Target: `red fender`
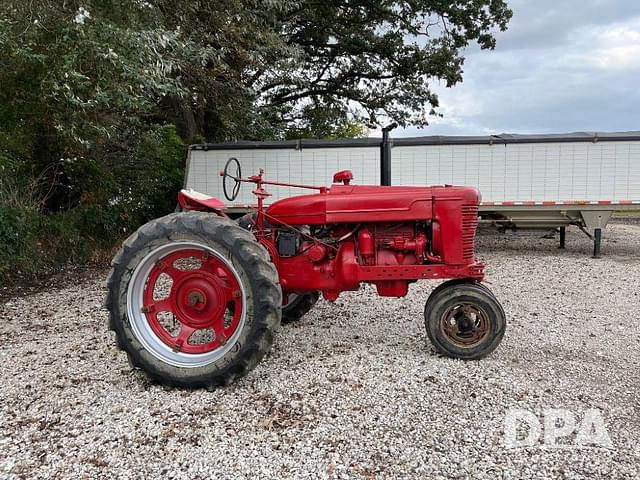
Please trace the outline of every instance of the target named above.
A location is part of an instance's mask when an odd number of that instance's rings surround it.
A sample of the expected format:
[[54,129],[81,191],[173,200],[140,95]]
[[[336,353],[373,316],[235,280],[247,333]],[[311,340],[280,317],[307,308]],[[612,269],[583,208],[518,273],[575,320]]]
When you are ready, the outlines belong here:
[[224,202],[214,197],[191,190],[182,189],[178,194],[178,202],[182,210],[212,211],[221,216],[226,216],[224,210],[226,206]]

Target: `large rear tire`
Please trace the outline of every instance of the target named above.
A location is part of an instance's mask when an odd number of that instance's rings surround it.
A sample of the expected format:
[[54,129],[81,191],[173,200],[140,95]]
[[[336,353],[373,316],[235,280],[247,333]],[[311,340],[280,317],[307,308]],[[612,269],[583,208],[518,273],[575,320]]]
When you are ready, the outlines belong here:
[[274,331],[280,323],[282,297],[277,274],[267,252],[252,235],[233,222],[213,214],[201,212],[180,212],[147,223],[127,239],[113,261],[108,283],[107,306],[110,312],[110,328],[115,331],[119,348],[126,352],[132,365],[143,370],[154,380],[169,386],[192,387],[210,387],[229,383],[251,371],[271,348]]
[[480,359],[488,355],[495,350],[502,340],[506,327],[506,321],[504,311],[494,295],[484,286],[476,282],[453,282],[435,289],[426,303],[424,315],[426,331],[431,342],[438,351],[450,357],[468,360]]
[[299,321],[300,319],[310,311],[317,302],[319,298],[319,291],[301,295],[289,294],[288,304],[282,306],[282,323],[286,324]]

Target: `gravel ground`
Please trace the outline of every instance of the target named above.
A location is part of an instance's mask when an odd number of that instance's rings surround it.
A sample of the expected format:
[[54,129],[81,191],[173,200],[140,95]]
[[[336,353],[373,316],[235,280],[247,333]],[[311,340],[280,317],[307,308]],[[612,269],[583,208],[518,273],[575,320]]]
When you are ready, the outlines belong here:
[[[212,392],[172,390],[148,383],[142,374],[131,370],[105,326],[106,314],[102,308],[105,271],[88,272],[75,283],[4,300],[1,306],[0,478],[129,478],[152,477],[181,478],[324,478],[446,478],[640,478],[640,225],[614,224],[607,228],[602,260],[590,259],[591,244],[577,229],[568,231],[566,252],[557,251],[557,240],[484,233],[478,239],[478,254],[488,265],[488,283],[505,308],[509,324],[503,343],[493,355],[479,362],[457,361],[436,356],[427,342],[422,319],[423,304],[435,283],[415,284],[405,299],[378,299],[371,288],[341,296],[334,305],[322,301],[301,323],[281,328],[272,354],[241,382]],[[545,408],[567,408],[579,418],[588,408],[601,411],[613,448],[505,448],[503,426],[506,412],[513,408],[529,410],[539,416]]]

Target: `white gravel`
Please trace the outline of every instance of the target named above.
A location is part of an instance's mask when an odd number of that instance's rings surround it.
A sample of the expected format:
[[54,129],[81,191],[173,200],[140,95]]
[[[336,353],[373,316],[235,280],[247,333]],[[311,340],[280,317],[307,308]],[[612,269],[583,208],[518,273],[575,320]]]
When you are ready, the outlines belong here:
[[[488,283],[505,308],[509,324],[503,343],[491,357],[478,362],[462,362],[435,356],[425,336],[422,314],[424,303],[435,281],[413,285],[406,299],[378,299],[371,288],[344,295],[333,305],[322,301],[302,322],[281,328],[272,354],[250,375],[236,384],[213,392],[170,390],[148,383],[140,372],[132,371],[105,326],[106,314],[102,308],[105,271],[94,271],[74,284],[11,298],[0,305],[0,364],[0,478],[281,478],[285,477],[326,478],[639,478],[640,467],[640,225],[613,224],[607,229],[602,260],[590,259],[591,243],[577,229],[568,231],[566,251],[557,251],[557,241],[531,236],[512,238],[494,233],[479,236],[478,254],[488,265]],[[539,416],[545,408],[565,408],[579,416],[588,408],[601,411],[614,448],[505,448],[503,430],[504,415],[511,408],[530,410]]]

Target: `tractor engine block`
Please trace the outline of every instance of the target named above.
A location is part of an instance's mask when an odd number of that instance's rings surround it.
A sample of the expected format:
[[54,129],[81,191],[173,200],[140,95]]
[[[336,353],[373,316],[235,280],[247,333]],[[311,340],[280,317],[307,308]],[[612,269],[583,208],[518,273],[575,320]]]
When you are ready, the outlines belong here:
[[[385,267],[412,266],[423,265],[440,259],[433,250],[434,243],[432,240],[434,233],[431,222],[417,222],[389,223],[374,223],[354,225],[339,225],[332,229],[324,229],[316,233],[315,240],[291,232],[281,231],[278,235],[279,265],[282,287],[289,291],[302,291],[303,285],[307,286],[311,283],[318,290],[322,290],[326,298],[331,299],[336,298],[340,290],[357,290],[361,280],[358,276],[359,267]],[[408,285],[415,279],[386,280],[382,278],[373,282],[381,296],[406,296]],[[304,276],[299,272],[305,272]]]
[[342,291],[356,291],[362,283],[375,284],[379,295],[400,297],[407,294],[409,284],[421,279],[454,278],[471,278],[480,280],[484,277],[483,265],[474,258],[474,245],[480,196],[476,190],[463,187],[366,187],[346,185],[334,185],[328,193],[280,200],[268,208],[271,240],[263,242],[272,253],[280,278],[281,289],[285,292],[301,294],[320,290],[326,299],[334,301]]
[[405,223],[401,224],[373,224],[364,226],[359,230],[357,239],[359,256],[362,265],[390,265],[423,264],[428,243],[425,226],[417,223]]

